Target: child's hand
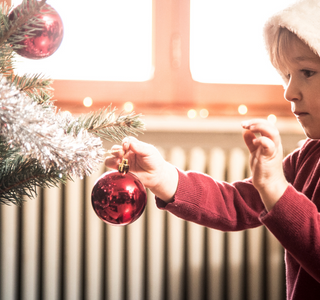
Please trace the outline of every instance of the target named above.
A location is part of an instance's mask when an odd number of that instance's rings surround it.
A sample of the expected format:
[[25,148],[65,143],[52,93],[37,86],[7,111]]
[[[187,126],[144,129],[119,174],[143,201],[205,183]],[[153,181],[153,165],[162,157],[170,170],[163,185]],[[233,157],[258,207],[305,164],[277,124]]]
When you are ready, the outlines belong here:
[[127,137],[123,139],[122,146],[116,145],[112,147],[113,155],[112,157],[106,157],[105,164],[107,167],[116,169],[124,156],[124,158],[128,159],[129,167],[129,171],[137,175],[146,188],[148,188],[157,196],[167,202],[171,200],[175,193],[178,183],[178,173],[175,167],[164,160],[164,159],[156,148],[149,144],[140,141],[133,137]]
[[274,125],[267,121],[262,119],[254,119],[242,123],[242,127],[245,129],[243,136],[246,144],[250,152],[250,165],[251,167],[253,184],[259,192],[267,210],[271,209],[283,194],[288,185],[284,175],[282,166],[283,152],[280,136],[278,131]]

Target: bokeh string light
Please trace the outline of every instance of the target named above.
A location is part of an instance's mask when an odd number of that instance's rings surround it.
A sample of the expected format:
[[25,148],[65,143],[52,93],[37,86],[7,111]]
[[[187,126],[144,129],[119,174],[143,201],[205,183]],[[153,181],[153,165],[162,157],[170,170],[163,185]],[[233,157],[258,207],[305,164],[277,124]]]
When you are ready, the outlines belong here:
[[246,105],[242,104],[238,107],[238,110],[239,114],[244,115],[246,115],[248,111],[248,109]]
[[127,112],[132,112],[134,108],[134,106],[132,102],[127,102],[125,103],[124,103],[123,107],[126,113]]
[[84,97],[83,104],[85,107],[91,107],[93,103],[93,101],[91,97],[86,97],[85,99]]

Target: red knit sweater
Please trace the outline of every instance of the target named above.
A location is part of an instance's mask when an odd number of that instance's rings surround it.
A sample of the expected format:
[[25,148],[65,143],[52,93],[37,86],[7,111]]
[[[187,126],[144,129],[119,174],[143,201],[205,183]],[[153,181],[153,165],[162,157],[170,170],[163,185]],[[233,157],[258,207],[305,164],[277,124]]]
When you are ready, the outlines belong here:
[[185,172],[179,170],[179,184],[174,198],[174,202],[167,204],[157,198],[157,207],[167,210],[179,217],[209,227],[225,231],[236,231],[259,226],[263,224],[268,228],[285,248],[286,275],[287,281],[287,300],[320,300],[320,216],[319,212],[320,204],[320,141],[307,140],[301,149],[297,150],[284,159],[283,166],[286,177],[290,185],[271,211],[266,211],[258,193],[249,179],[232,183],[217,181],[206,175],[191,171]]

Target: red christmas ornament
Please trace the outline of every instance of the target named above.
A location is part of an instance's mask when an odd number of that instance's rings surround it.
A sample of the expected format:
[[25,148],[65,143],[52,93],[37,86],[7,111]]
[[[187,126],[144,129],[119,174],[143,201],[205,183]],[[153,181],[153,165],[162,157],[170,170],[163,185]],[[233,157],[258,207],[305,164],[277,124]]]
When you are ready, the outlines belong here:
[[144,211],[147,201],[147,196],[145,188],[138,178],[138,177],[131,173],[127,173],[128,169],[127,160],[123,160],[123,163],[119,167],[119,171],[110,171],[103,174],[96,182],[93,188],[91,196],[92,204],[94,210],[100,219],[102,219],[105,223],[113,225],[127,225],[138,219]]
[[[52,55],[59,47],[62,41],[63,37],[63,25],[62,20],[58,13],[49,5],[45,4],[41,10],[41,14],[36,16],[44,22],[43,29],[35,31],[33,36],[24,35],[27,38],[19,43],[19,44],[26,46],[15,51],[22,56],[31,59],[39,59],[46,58]],[[9,17],[11,20],[13,17],[13,11]]]

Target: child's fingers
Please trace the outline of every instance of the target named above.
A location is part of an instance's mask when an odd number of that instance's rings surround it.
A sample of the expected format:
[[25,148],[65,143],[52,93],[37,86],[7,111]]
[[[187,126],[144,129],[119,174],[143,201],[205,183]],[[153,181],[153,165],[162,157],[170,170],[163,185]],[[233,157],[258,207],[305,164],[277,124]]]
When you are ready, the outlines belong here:
[[273,141],[266,137],[262,136],[258,138],[257,137],[254,141],[253,139],[253,144],[257,147],[255,148],[261,147],[261,154],[267,156],[273,156],[275,149],[275,145]]
[[277,129],[273,124],[266,120],[262,119],[253,119],[251,120],[242,122],[242,127],[247,130],[249,130],[254,133],[258,133],[273,140],[275,142],[280,142],[279,133]]
[[251,131],[248,130],[244,131],[243,136],[245,142],[251,154],[255,151],[260,147],[261,147],[262,152],[260,152],[264,155],[272,155],[274,151],[274,142],[270,139],[266,137],[262,136],[260,137],[256,137]]
[[154,146],[151,145],[144,142],[140,141],[134,137],[130,137],[132,136],[124,138],[122,145],[125,152],[126,151],[127,152],[129,150],[141,156],[146,156],[154,154]]
[[243,133],[243,137],[246,144],[251,154],[255,151],[260,147],[261,149],[261,154],[267,156],[272,156],[275,150],[276,145],[280,145],[280,137],[277,129],[274,125],[267,121],[262,119],[255,119],[243,122],[242,125],[245,130]]
[[106,156],[105,163],[104,161],[106,167],[113,169],[117,169],[119,165],[120,164],[122,159],[119,157],[112,156],[108,156],[107,158]]
[[256,137],[254,133],[252,131],[248,130],[244,130],[243,133],[243,138],[250,152],[250,153],[254,152],[257,148],[253,141],[257,138]]
[[117,169],[119,164],[120,164],[125,153],[122,146],[118,145],[114,145],[111,149],[107,151],[107,154],[109,154],[106,158],[104,163],[108,168]]
[[111,149],[107,151],[107,154],[111,155],[115,157],[122,157],[124,155],[124,151],[122,146],[118,145],[113,145]]

